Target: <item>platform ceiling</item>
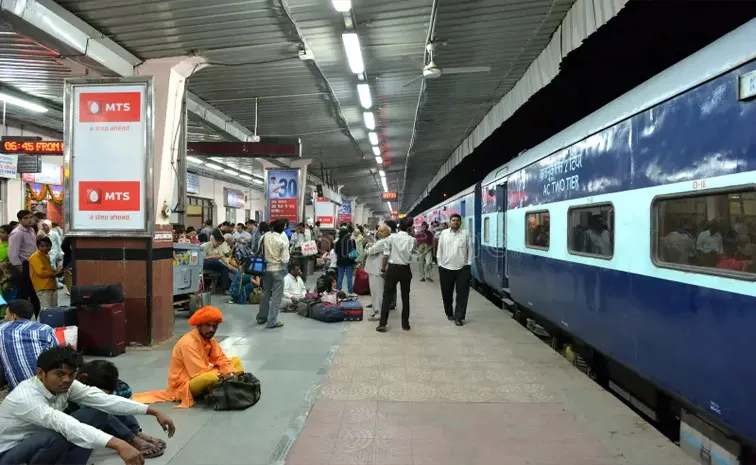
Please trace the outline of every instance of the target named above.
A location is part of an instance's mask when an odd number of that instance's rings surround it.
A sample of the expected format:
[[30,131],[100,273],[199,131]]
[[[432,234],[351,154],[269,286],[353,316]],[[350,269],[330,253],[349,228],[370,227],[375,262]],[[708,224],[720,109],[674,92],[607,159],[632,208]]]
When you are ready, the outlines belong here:
[[[357,93],[358,79],[350,70],[340,34],[346,32],[345,16],[335,10],[330,0],[57,0],[59,4],[140,59],[192,54],[202,55],[212,64],[189,78],[189,90],[246,127],[264,136],[294,136],[302,138],[304,157],[314,158],[313,173],[326,169],[347,196],[355,196],[380,213],[387,208],[379,199],[380,184]],[[440,166],[518,79],[547,43],[575,0],[477,0],[445,1],[423,0],[355,0],[346,23],[352,22],[360,38],[367,80],[370,85],[389,190],[405,192],[401,203],[409,205],[420,195]],[[7,25],[0,32],[0,84],[47,101],[51,108],[60,108],[63,78],[84,75],[87,70],[60,56],[61,51],[48,49]],[[491,72],[445,75],[435,80],[412,79],[420,75],[426,58],[425,46],[430,37],[436,45],[435,62],[440,67],[491,66]],[[51,110],[44,117],[13,109],[8,118],[60,131],[63,113]],[[228,139],[228,135],[191,118],[189,140]],[[299,50],[310,50],[315,60],[301,61]]]

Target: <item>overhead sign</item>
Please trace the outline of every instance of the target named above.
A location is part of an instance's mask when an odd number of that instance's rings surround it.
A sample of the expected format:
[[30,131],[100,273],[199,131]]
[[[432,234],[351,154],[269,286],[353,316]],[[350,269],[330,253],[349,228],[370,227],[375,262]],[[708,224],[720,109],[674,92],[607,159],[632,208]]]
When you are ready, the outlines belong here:
[[397,199],[398,197],[398,193],[396,192],[382,192],[381,195],[381,200],[388,201],[392,201]]
[[59,155],[63,155],[63,141],[52,141],[30,140],[23,138],[3,137],[0,146],[0,153],[14,154],[23,153],[28,154]]
[[243,192],[234,189],[224,188],[224,206],[227,207],[240,209],[245,207],[245,196]]
[[4,178],[15,179],[17,176],[17,155],[0,155],[0,178]]
[[66,119],[70,121],[70,129],[64,138],[66,146],[70,181],[67,185],[65,213],[72,233],[83,232],[103,232],[129,234],[148,232],[148,211],[147,198],[149,142],[152,136],[149,118],[152,106],[149,77],[135,82],[117,81],[113,83],[86,81],[66,81],[69,87]]
[[396,210],[394,210],[390,213],[394,216],[398,215],[398,211]]
[[298,222],[298,187],[299,169],[290,169],[288,170],[267,170],[267,175],[266,194],[268,209],[268,216],[269,222],[281,219],[287,219],[291,222]]
[[191,142],[187,143],[187,153],[193,156],[219,156],[260,158],[302,158],[300,138],[273,137],[261,137],[259,142]]
[[45,184],[59,186],[63,186],[63,166],[58,164],[42,162],[40,172],[36,173],[26,173],[22,175],[22,179],[24,182],[31,183]]
[[18,157],[17,172],[20,173],[40,173],[42,168],[41,156],[37,155],[21,155]]
[[352,223],[352,202],[350,201],[344,200],[341,207],[339,208],[338,219],[338,223]]
[[335,228],[335,217],[334,219],[335,208],[334,204],[330,202],[327,198],[322,197],[318,197],[315,206],[315,216],[316,222],[319,222],[321,228]]

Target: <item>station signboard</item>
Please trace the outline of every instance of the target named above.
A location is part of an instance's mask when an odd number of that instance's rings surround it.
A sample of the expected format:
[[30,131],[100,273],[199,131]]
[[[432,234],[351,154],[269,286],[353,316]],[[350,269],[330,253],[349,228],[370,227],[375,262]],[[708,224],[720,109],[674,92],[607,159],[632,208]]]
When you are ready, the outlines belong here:
[[398,197],[398,193],[396,192],[382,192],[381,195],[381,200],[386,201],[393,201],[397,199]]

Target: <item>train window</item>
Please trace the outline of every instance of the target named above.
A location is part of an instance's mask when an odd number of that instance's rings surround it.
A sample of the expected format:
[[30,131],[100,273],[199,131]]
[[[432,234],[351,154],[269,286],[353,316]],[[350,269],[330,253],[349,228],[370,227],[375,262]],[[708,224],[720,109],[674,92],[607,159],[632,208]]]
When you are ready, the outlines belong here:
[[490,219],[491,218],[487,217],[484,219],[483,228],[483,233],[484,239],[483,237],[483,242],[486,243],[489,241],[489,235]]
[[752,185],[736,189],[718,190],[710,193],[694,192],[686,195],[666,196],[655,199],[653,204],[652,259],[657,267],[678,269],[689,272],[720,275],[741,279],[756,280],[756,212],[756,191]]
[[473,228],[473,220],[471,216],[469,219],[468,217],[468,231],[472,232]]
[[550,238],[550,215],[548,211],[544,211],[530,212],[526,213],[526,246],[530,248],[536,248],[545,250],[549,250]]
[[614,212],[613,205],[609,203],[572,207],[568,211],[568,252],[577,255],[585,255],[605,259],[611,259],[613,255],[614,241]]

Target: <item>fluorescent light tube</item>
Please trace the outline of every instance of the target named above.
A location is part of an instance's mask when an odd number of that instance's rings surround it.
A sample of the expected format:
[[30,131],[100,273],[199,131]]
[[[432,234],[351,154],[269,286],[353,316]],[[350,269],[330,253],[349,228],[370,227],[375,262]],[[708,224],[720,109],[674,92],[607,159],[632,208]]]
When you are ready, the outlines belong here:
[[253,181],[254,182],[257,184],[263,184],[264,182],[263,180],[258,178],[254,178]]
[[382,165],[383,164],[383,160],[381,156],[376,156],[378,157],[375,157],[376,162],[378,165]]
[[364,112],[363,114],[365,125],[369,130],[374,130],[376,126],[376,123],[374,115],[372,112]]
[[207,167],[211,169],[218,170],[222,170],[224,169],[220,166],[215,164],[209,163],[207,163],[206,166]]
[[187,156],[186,159],[191,162],[199,164],[203,164],[204,162],[200,159],[196,157],[191,156]]
[[379,170],[379,173],[380,177],[385,178],[386,174],[384,170],[380,169],[382,170]]
[[361,48],[358,36],[356,33],[344,33],[342,36],[350,68],[353,73],[360,74],[365,71],[364,64],[361,52]]
[[370,143],[375,146],[378,145],[378,137],[376,133],[374,132],[369,132],[368,134]]
[[392,206],[390,202],[385,203],[387,204],[389,211],[389,212],[393,211]]
[[351,4],[351,0],[332,0],[333,5],[335,9],[339,12],[345,13],[350,11],[352,6]]
[[252,180],[254,179],[250,176],[243,174],[242,173],[239,177],[246,180]]
[[373,146],[372,149],[374,156],[380,156],[381,154],[380,147],[376,146]]
[[4,93],[0,93],[0,101],[3,101],[9,104],[18,106],[26,109],[32,111],[40,113],[44,113],[48,111],[48,109],[40,105],[30,102],[21,99]]
[[238,174],[237,171],[236,171],[232,169],[223,169],[224,172],[228,174],[236,175]]
[[372,101],[369,84],[358,84],[357,88],[358,90],[359,99],[361,104],[364,109],[370,109],[372,106]]

